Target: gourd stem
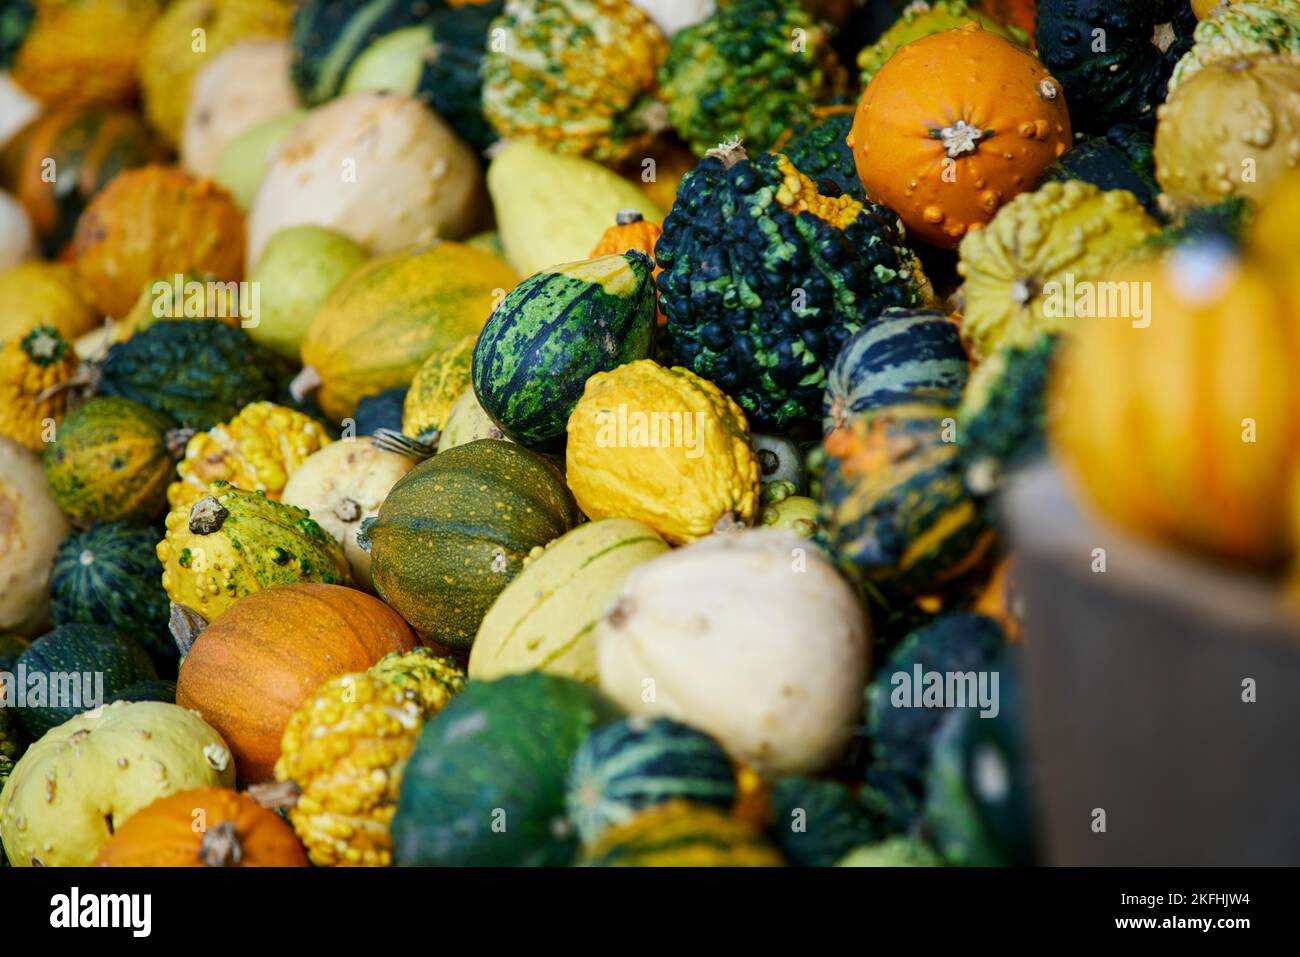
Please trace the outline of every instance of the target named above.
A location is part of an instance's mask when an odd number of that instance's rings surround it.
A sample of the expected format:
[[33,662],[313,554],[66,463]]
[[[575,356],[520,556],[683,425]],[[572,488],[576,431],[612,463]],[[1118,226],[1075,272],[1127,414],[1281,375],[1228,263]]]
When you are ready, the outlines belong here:
[[252,785],[247,790],[247,795],[262,807],[271,810],[282,808],[292,808],[296,806],[301,793],[299,786],[293,780],[287,780]]
[[439,433],[432,431],[426,434],[432,437],[430,443],[415,439],[395,430],[381,428],[376,430],[370,443],[375,447],[387,452],[405,456],[418,462],[428,459],[435,454]]
[[165,444],[172,458],[178,460],[184,456],[189,440],[196,434],[196,430],[191,428],[176,428],[165,432]]
[[320,387],[323,381],[318,370],[313,365],[307,365],[299,372],[290,383],[289,390],[295,401],[302,402],[307,395]]
[[201,843],[198,856],[204,865],[210,867],[220,867],[239,866],[242,861],[242,848],[239,842],[239,835],[232,821],[223,821],[206,831]]
[[207,626],[207,620],[193,609],[173,602],[170,606],[169,623],[169,630],[182,658],[187,656],[197,638]]
[[706,151],[706,157],[717,158],[723,163],[724,168],[729,169],[737,163],[749,159],[743,147],[741,139],[738,137],[733,139],[722,142],[718,146]]
[[213,495],[206,495],[199,499],[191,508],[188,523],[189,530],[194,534],[203,535],[211,534],[220,530],[229,513],[227,509],[219,503]]

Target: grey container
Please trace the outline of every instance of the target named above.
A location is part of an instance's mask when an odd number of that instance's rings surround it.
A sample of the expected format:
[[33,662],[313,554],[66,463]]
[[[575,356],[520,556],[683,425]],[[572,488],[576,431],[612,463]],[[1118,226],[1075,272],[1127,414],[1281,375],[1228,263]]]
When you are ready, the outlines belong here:
[[[1048,863],[1066,865],[1300,865],[1300,617],[1285,605],[1279,584],[1143,543],[1080,512],[1058,471],[1046,465],[1019,474],[1002,496],[1001,513],[1017,555],[1016,578],[1025,620],[1030,743],[1034,759],[1040,831]],[[1106,572],[1092,571],[1096,548],[1105,548]],[[1244,680],[1255,681],[1255,703],[1243,702]],[[1105,833],[1094,831],[1095,809],[1105,810]]]

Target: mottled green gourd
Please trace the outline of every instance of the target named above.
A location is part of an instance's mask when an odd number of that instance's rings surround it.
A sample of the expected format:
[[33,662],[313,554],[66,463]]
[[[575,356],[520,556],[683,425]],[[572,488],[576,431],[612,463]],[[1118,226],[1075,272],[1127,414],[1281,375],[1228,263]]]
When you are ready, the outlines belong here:
[[563,866],[572,863],[578,848],[577,834],[565,818],[565,781],[570,759],[592,729],[617,718],[617,709],[594,688],[565,679],[533,672],[489,682],[472,682],[426,725],[406,766],[392,828],[394,861],[400,866]]
[[73,535],[62,543],[53,563],[50,582],[53,618],[56,624],[84,623],[106,625],[139,640],[164,672],[174,672],[178,651],[169,630],[169,600],[161,584],[162,566],[154,552],[162,533],[152,527],[121,522],[107,522]]
[[851,150],[845,142],[854,121],[854,109],[850,106],[824,108],[827,115],[806,129],[798,132],[780,149],[797,169],[817,184],[819,192],[828,196],[839,194],[847,195],[862,203],[866,201],[865,193],[857,173]]
[[734,768],[724,749],[714,738],[687,725],[665,718],[650,719],[633,717],[594,730],[573,756],[568,773],[566,803],[568,816],[583,844],[591,844],[611,826],[624,823],[641,810],[676,799],[727,809],[737,800],[737,786]]
[[793,775],[778,779],[771,792],[772,821],[767,833],[791,865],[807,867],[832,866],[853,848],[870,843],[884,836],[884,826],[868,805],[857,798],[849,787],[837,781]]
[[[739,138],[755,153],[771,147],[792,122],[803,117],[810,105],[831,99],[846,87],[846,74],[830,43],[830,34],[795,0],[722,0],[712,16],[675,34],[658,80],[673,126],[700,157],[725,140]],[[804,42],[792,43],[794,35]]]
[[350,67],[371,43],[396,30],[416,25],[429,14],[431,4],[426,0],[304,0],[295,11],[291,36],[293,51],[291,78],[304,104],[310,106],[318,105],[338,95]]
[[655,297],[650,259],[638,250],[552,267],[527,279],[513,290],[492,314],[474,346],[472,383],[483,409],[511,439],[535,450],[554,450],[563,446],[568,417],[581,397],[587,380],[593,375],[651,355],[655,325]]
[[235,416],[244,406],[254,401],[274,399],[288,370],[287,361],[253,342],[243,330],[215,320],[161,320],[126,342],[114,346],[99,369],[101,394],[131,399],[165,415],[182,427],[204,431]]
[[663,269],[657,281],[671,346],[682,365],[721,388],[741,406],[752,429],[779,433],[820,415],[827,370],[847,339],[861,326],[864,316],[878,316],[888,307],[921,305],[929,286],[905,244],[898,218],[882,207],[824,195],[781,154],[767,154],[751,161],[743,149],[729,144],[704,160],[684,178],[656,249],[656,263]]
[[1130,124],[1119,124],[1108,129],[1105,135],[1081,141],[1067,151],[1043,173],[1043,181],[1063,182],[1077,180],[1092,184],[1104,191],[1125,190],[1133,194],[1150,215],[1159,220],[1164,218],[1157,201],[1160,189],[1155,177],[1152,135],[1149,131]]
[[895,22],[874,44],[864,47],[857,55],[860,85],[865,86],[899,47],[918,39],[947,30],[957,28],[970,21],[977,21],[983,29],[1021,44],[1027,43],[1028,36],[1016,27],[1005,26],[976,8],[967,0],[932,0],[932,2],[910,2]]
[[1273,54],[1294,55],[1300,53],[1300,3],[1295,0],[1238,0],[1216,15],[1197,24],[1193,34],[1194,43],[1176,64],[1169,80],[1168,91],[1171,95],[1179,85],[1212,62],[1257,54]]

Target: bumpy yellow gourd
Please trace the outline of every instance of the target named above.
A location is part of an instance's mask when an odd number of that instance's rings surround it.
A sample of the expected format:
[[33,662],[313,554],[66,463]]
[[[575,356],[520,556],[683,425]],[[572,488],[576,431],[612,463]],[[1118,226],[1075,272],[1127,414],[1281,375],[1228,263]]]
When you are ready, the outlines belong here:
[[568,423],[567,479],[581,510],[591,518],[630,517],[650,526],[669,542],[678,545],[710,534],[720,519],[730,514],[745,524],[752,523],[758,511],[761,467],[749,441],[748,425],[742,410],[717,387],[684,368],[665,368],[650,360],[640,360],[591,377]]
[[423,364],[412,381],[403,406],[403,434],[422,441],[436,442],[436,437],[446,424],[454,405],[470,384],[473,352],[478,335],[469,335],[450,346],[431,355]]
[[73,380],[79,364],[72,346],[53,326],[38,326],[23,336],[10,340],[0,352],[0,435],[7,435],[34,452],[43,449],[46,440],[54,438],[50,424],[61,418],[67,406],[68,391],[57,388]]
[[1082,302],[1079,295],[1160,228],[1129,191],[1102,191],[1088,182],[1047,183],[1032,193],[1022,194],[1000,210],[986,229],[969,233],[960,244],[959,274],[964,277],[962,333],[980,358],[1005,345],[1027,344],[1042,332],[1062,329],[1090,318],[1074,306]]
[[263,401],[246,405],[231,421],[190,437],[183,460],[178,465],[179,480],[168,487],[168,502],[171,507],[188,506],[205,494],[210,482],[223,479],[242,489],[266,492],[268,499],[279,500],[289,476],[307,457],[332,441],[322,425],[296,410]]
[[288,720],[275,770],[278,781],[293,781],[298,793],[288,815],[312,862],[319,866],[357,865],[386,866],[391,862],[390,822],[395,810],[404,766],[426,719],[441,710],[465,685],[465,674],[453,659],[439,657],[426,648],[391,653],[367,671],[346,675],[327,682]]

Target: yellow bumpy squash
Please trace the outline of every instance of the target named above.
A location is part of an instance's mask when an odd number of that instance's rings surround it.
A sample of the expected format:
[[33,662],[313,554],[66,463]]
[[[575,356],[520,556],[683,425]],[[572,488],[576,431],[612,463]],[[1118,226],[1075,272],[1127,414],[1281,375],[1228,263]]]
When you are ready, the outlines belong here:
[[569,420],[566,458],[568,483],[582,511],[593,520],[611,517],[631,518],[650,526],[671,544],[681,544],[708,535],[725,515],[751,525],[759,508],[761,466],[751,446],[747,422],[741,408],[714,385],[684,368],[665,368],[647,358],[592,376]]
[[452,658],[439,657],[424,647],[412,651],[391,653],[367,671],[346,675],[327,682],[288,720],[275,770],[278,781],[292,783],[296,794],[288,815],[313,864],[320,866],[385,866],[391,863],[392,843],[388,827],[396,808],[403,768],[426,719],[441,710],[465,685],[465,674]]
[[[1095,283],[1160,228],[1132,194],[1123,190],[1103,191],[1086,182],[1047,183],[1032,193],[1023,193],[999,211],[987,228],[970,232],[961,242],[958,272],[965,279],[962,289],[963,335],[980,359],[1007,345],[1026,345],[1043,332],[1061,329],[1095,317],[1088,312],[1104,305],[1096,297]],[[1087,296],[1092,295],[1093,306],[1087,306]]]
[[278,501],[289,477],[309,456],[331,442],[329,435],[319,423],[296,410],[263,401],[247,405],[230,421],[190,437],[183,460],[178,465],[179,480],[168,487],[168,504],[173,508],[190,505],[205,494],[211,482],[223,479],[242,489],[265,492],[268,498]]
[[50,425],[62,417],[67,405],[68,392],[57,387],[67,384],[76,374],[79,364],[72,345],[53,326],[43,325],[33,329],[25,335],[10,340],[0,352],[0,435],[7,435],[33,451],[39,451],[53,435]]
[[477,335],[469,335],[448,347],[433,354],[422,365],[412,381],[403,405],[403,433],[420,441],[435,445],[441,431],[447,423],[452,409],[471,382],[472,358]]

